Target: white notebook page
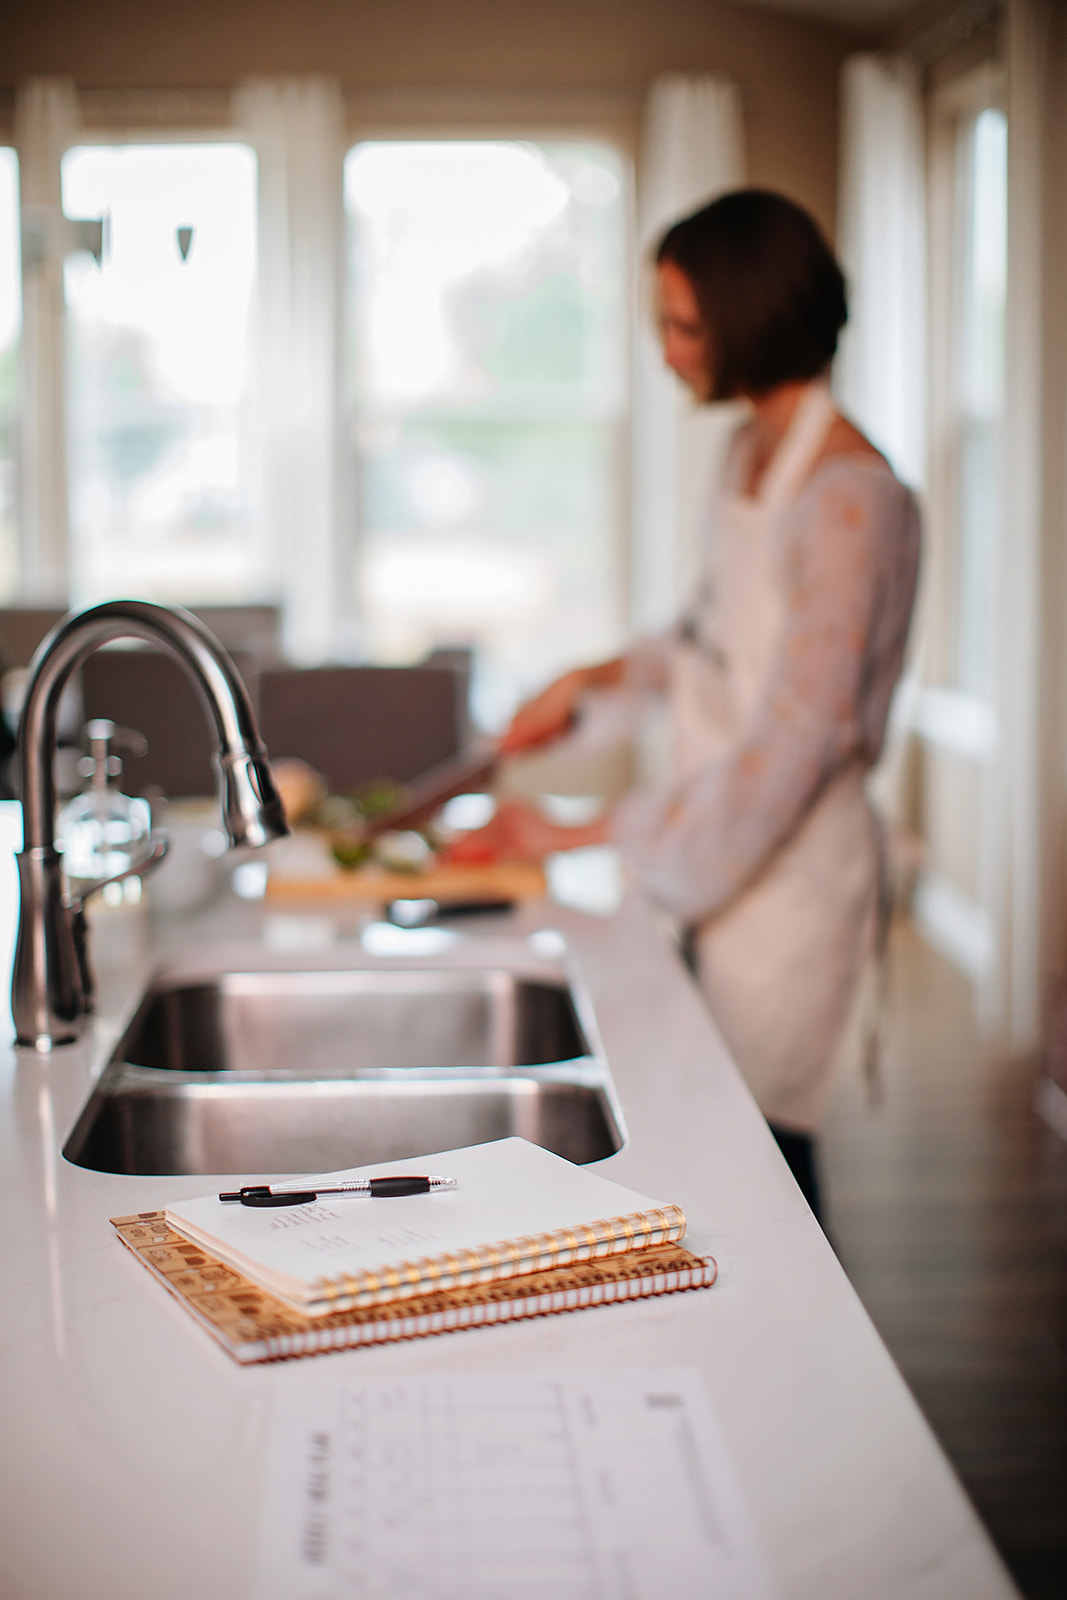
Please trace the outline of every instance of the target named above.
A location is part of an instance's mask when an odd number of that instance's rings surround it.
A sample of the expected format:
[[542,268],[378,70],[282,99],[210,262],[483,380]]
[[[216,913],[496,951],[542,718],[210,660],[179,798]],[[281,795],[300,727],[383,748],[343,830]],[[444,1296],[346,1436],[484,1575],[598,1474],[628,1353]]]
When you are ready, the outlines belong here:
[[[413,1172],[456,1178],[456,1189],[399,1198],[328,1196],[308,1205],[260,1210],[223,1202],[210,1195],[168,1206],[166,1216],[173,1227],[276,1292],[293,1294],[321,1279],[370,1269],[384,1275],[387,1269],[417,1258],[479,1248],[531,1234],[548,1233],[657,1208],[662,1204],[516,1136],[489,1143],[334,1173],[321,1181]],[[300,1179],[286,1180],[285,1187],[296,1188]]]
[[257,1600],[496,1600],[760,1600],[776,1596],[724,1438],[696,1369],[635,1369],[599,1372],[319,1379],[278,1389],[264,1506]]

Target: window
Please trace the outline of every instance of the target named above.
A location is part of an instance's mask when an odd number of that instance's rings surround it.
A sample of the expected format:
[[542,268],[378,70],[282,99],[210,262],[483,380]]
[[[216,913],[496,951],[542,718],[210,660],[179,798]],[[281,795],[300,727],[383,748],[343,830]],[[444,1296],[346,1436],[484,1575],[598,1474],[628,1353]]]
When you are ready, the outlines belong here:
[[382,661],[411,661],[433,646],[475,645],[474,707],[479,722],[498,725],[521,695],[563,665],[615,649],[620,629],[618,455],[625,400],[625,205],[620,156],[605,145],[487,141],[361,143],[348,152],[344,191],[350,224],[348,389],[359,501],[358,552],[350,601],[363,620],[367,652]]
[[956,319],[954,361],[955,460],[954,464],[957,548],[956,681],[959,689],[984,698],[991,690],[995,563],[1001,511],[1001,434],[1004,394],[1004,330],[1007,263],[1007,124],[1002,111],[988,105],[959,125],[956,164]]
[[252,150],[238,144],[83,146],[67,151],[62,170],[64,211],[71,217],[107,218],[103,265],[82,251],[66,260],[71,583],[74,603],[87,604],[122,592],[192,603],[248,599],[257,589],[247,410],[251,303],[255,277],[256,165]]
[[[292,266],[335,227],[338,195],[305,180],[336,160],[337,139],[323,138],[309,170],[291,158],[304,137],[281,104],[241,123],[262,144],[262,173],[249,146],[209,135],[118,134],[68,149],[62,159],[62,210],[70,221],[103,221],[102,260],[87,251],[95,230],[55,224],[64,247],[66,366],[43,398],[66,415],[67,554],[71,603],[84,606],[120,592],[197,605],[284,599],[288,647],[302,660],[333,654],[405,663],[436,647],[470,646],[475,653],[474,711],[484,726],[499,725],[519,697],[565,665],[618,647],[624,597],[629,303],[627,167],[620,152],[597,139],[414,139],[358,143],[344,161],[347,294],[313,294],[316,362],[304,363],[311,282]],[[292,557],[312,480],[330,487],[308,512],[316,555],[295,570]],[[293,367],[309,393],[266,390],[264,376]],[[257,274],[256,249],[270,250],[271,274]],[[344,358],[340,394],[329,352]],[[289,500],[273,492],[277,481],[300,488]],[[48,442],[33,470],[48,475]],[[257,187],[273,202],[258,216]]]
[[20,286],[18,169],[15,151],[0,147],[0,596],[7,597],[14,591],[17,576],[18,416],[21,304]]

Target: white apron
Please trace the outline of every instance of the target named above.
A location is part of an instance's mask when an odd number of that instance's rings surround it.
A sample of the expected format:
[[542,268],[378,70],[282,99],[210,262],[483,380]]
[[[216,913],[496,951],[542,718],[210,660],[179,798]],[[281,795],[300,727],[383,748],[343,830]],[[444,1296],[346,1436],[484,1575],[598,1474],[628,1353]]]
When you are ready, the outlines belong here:
[[[721,1031],[766,1118],[786,1128],[811,1132],[820,1120],[858,983],[875,938],[879,881],[879,831],[865,794],[863,765],[857,762],[843,768],[822,789],[753,883],[721,913],[694,931],[699,981]],[[828,389],[817,383],[806,392],[754,498],[730,493],[720,502],[714,545],[684,633],[672,652],[671,695],[677,757],[682,775],[730,754],[744,734],[774,666],[787,620],[787,575],[777,525],[780,512],[806,482],[835,415]]]

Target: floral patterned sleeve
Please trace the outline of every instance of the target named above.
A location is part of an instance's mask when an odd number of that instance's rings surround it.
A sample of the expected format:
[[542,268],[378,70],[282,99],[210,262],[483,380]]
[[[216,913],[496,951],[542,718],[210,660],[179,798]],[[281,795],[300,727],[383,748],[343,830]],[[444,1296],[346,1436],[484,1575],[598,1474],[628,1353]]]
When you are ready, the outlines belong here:
[[615,813],[614,838],[652,897],[684,921],[700,922],[723,909],[787,839],[825,783],[853,760],[871,766],[880,754],[892,691],[902,664],[918,564],[918,512],[913,498],[880,463],[835,458],[820,469],[783,515],[781,536],[786,542],[789,610],[781,648],[764,692],[732,753],[674,784],[635,793]]

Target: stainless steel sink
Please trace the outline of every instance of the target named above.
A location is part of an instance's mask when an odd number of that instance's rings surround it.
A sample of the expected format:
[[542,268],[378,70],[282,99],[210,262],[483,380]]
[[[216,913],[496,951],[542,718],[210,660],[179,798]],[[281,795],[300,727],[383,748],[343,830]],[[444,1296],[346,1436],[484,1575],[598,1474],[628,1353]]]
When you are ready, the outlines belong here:
[[590,1053],[568,987],[499,970],[453,968],[422,970],[398,969],[224,973],[207,981],[157,985],[149,991],[119,1046],[122,1060],[133,1064],[182,1072],[323,1075],[384,1068],[517,1067],[570,1059]]
[[579,1163],[603,1159],[623,1144],[621,1117],[587,1004],[565,980],[528,979],[503,969],[402,969],[224,973],[206,980],[158,981],[146,994],[65,1145],[64,1156],[85,1168],[134,1174],[275,1173],[338,1169],[518,1134]]

